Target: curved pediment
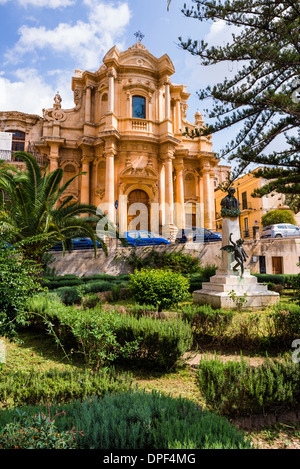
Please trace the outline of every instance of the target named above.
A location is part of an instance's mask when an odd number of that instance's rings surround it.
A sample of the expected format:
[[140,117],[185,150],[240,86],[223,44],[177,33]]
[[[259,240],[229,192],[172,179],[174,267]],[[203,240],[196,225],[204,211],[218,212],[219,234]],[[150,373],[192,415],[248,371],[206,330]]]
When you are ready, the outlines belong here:
[[124,179],[133,178],[144,178],[153,180],[157,180],[157,174],[153,169],[153,168],[147,165],[148,166],[142,167],[135,167],[131,165],[127,167],[121,172],[120,177],[120,178]]
[[120,53],[119,60],[119,64],[125,66],[139,67],[142,68],[157,72],[161,75],[165,74],[170,75],[175,74],[175,69],[173,64],[170,58],[166,54],[159,59],[152,55],[146,47],[139,41],[138,43],[129,48],[127,51]]

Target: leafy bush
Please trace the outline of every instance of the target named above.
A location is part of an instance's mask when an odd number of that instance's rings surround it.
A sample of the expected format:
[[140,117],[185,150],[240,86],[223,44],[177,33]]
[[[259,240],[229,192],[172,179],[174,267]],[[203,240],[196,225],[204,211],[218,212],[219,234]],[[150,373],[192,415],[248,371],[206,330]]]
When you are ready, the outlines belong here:
[[220,414],[227,415],[240,415],[253,414],[263,411],[273,411],[279,408],[286,409],[294,407],[298,405],[300,394],[300,368],[298,363],[293,363],[290,359],[283,361],[276,361],[266,360],[263,365],[255,367],[251,367],[249,362],[245,360],[241,357],[241,361],[230,361],[224,364],[217,357],[214,359],[202,359],[197,370],[197,382],[201,393],[204,397],[209,409],[213,410]]
[[139,271],[137,269],[130,277],[129,289],[134,299],[140,303],[149,303],[154,305],[160,311],[165,308],[169,308],[188,298],[189,282],[187,278],[180,274],[169,270],[143,269]]
[[300,305],[291,302],[287,303],[280,302],[273,306],[270,316],[274,326],[274,338],[281,343],[288,345],[290,345],[293,340],[300,338]]
[[0,432],[0,449],[72,449],[76,448],[76,432],[73,430],[59,432],[55,423],[55,419],[61,414],[57,414],[52,417],[48,416],[41,412],[32,416],[20,411],[17,408],[18,420],[7,424]]
[[[76,443],[80,449],[132,449],[136,450],[165,449],[251,449],[251,444],[241,432],[226,419],[203,410],[196,404],[186,399],[174,398],[152,391],[151,393],[132,391],[116,395],[106,394],[102,400],[97,397],[58,406],[57,408],[60,413],[65,412],[55,423],[59,432],[65,432],[74,427],[82,432],[84,436],[76,438]],[[12,410],[4,410],[0,415],[0,425],[14,414]],[[38,412],[40,408],[28,408],[25,412],[30,413]]]
[[131,316],[125,315],[118,324],[116,331],[117,340],[122,344],[130,343],[139,340],[139,345],[130,357],[130,361],[145,367],[156,368],[167,370],[175,366],[180,359],[192,346],[192,332],[190,326],[184,321],[180,319],[164,320],[141,317],[137,319]]
[[262,216],[262,223],[263,227],[270,225],[282,223],[287,223],[295,225],[297,225],[293,213],[289,210],[275,209],[277,210],[272,210],[268,212]]
[[27,299],[34,295],[36,291],[41,290],[41,287],[38,281],[39,266],[32,261],[24,259],[17,251],[9,247],[0,247],[0,336],[5,336],[11,339],[16,338],[18,325],[24,324],[25,319],[24,314],[24,310]]
[[191,325],[196,340],[214,340],[216,337],[217,341],[221,335],[223,335],[227,328],[231,323],[234,315],[233,311],[218,309],[214,309],[209,305],[205,305],[201,306],[197,305],[186,305],[181,308],[181,312],[183,319],[188,321]]
[[168,251],[159,251],[154,247],[145,249],[142,254],[137,254],[137,247],[132,247],[128,254],[121,256],[130,267],[138,270],[146,268],[152,269],[157,268],[159,269],[164,268],[184,274],[191,274],[199,271],[200,263],[198,258],[180,251],[166,252]]
[[95,308],[99,303],[99,298],[96,293],[89,293],[83,297],[83,308]]
[[58,338],[65,348],[73,348],[74,352],[78,351],[83,354],[88,365],[98,369],[99,367],[109,363],[124,361],[137,363],[145,366],[158,367],[162,369],[168,369],[175,365],[185,352],[190,349],[192,342],[192,334],[191,327],[180,318],[175,320],[163,320],[141,317],[139,318],[110,309],[109,311],[102,311],[101,304],[98,308],[81,311],[73,307],[68,307],[50,297],[47,302],[43,300],[40,304],[34,305],[32,301],[29,310],[34,313],[41,310],[43,313],[40,319],[40,324],[44,324],[48,329],[50,324]]
[[103,396],[108,392],[110,393],[129,390],[132,384],[132,379],[130,375],[125,373],[121,374],[117,373],[113,367],[100,370],[96,373],[92,373],[87,369],[83,370],[59,371],[54,369],[46,372],[32,370],[28,372],[6,370],[5,368],[0,371],[0,400],[1,404],[5,404],[9,401],[15,406],[34,405],[51,402],[69,402],[75,399],[83,399],[91,395]]

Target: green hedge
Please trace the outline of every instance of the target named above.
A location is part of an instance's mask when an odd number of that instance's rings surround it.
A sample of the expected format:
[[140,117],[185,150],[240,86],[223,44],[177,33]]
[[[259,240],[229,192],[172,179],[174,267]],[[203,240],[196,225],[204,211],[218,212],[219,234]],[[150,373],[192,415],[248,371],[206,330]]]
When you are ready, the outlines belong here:
[[197,340],[201,339],[201,342],[206,341],[214,341],[214,339],[218,340],[225,332],[232,322],[235,312],[230,310],[214,309],[209,305],[185,305],[179,310],[184,321],[185,319],[191,325],[195,339]]
[[176,364],[185,352],[189,350],[192,344],[192,331],[190,325],[181,319],[165,320],[141,317],[137,318],[129,315],[119,313],[113,309],[102,311],[100,304],[97,308],[81,310],[71,306],[65,306],[53,297],[42,296],[39,300],[31,301],[28,305],[28,310],[33,313],[32,323],[40,318],[39,322],[52,327],[64,346],[75,349],[83,354],[89,366],[96,368],[111,363],[123,362],[141,364],[162,369],[169,369]]
[[29,372],[15,371],[10,371],[4,368],[0,371],[0,404],[7,404],[8,401],[12,405],[16,406],[31,405],[37,405],[41,403],[58,402],[68,402],[75,399],[83,399],[91,395],[104,396],[107,392],[111,393],[115,392],[128,391],[132,385],[132,379],[129,374],[124,373],[122,374],[117,373],[113,367],[101,369],[98,373],[93,373],[88,370],[59,371],[54,369],[46,372],[33,370]]
[[[251,444],[244,434],[223,417],[201,410],[198,405],[186,399],[174,398],[155,392],[130,392],[114,395],[105,394],[104,398],[94,397],[90,399],[52,407],[51,416],[58,412],[58,416],[55,420],[55,426],[59,434],[74,428],[77,447],[83,449],[118,450],[131,449],[136,450],[199,449],[251,449]],[[0,415],[0,428],[5,429],[5,423],[19,417],[14,410],[3,410]],[[45,408],[37,407],[29,407],[21,409],[31,416],[40,412],[45,412]],[[173,457],[178,458],[175,452]],[[181,459],[184,454],[179,454]],[[82,432],[83,436],[78,432]]]
[[251,367],[249,362],[241,357],[241,361],[231,361],[224,363],[217,357],[214,359],[202,359],[197,370],[197,381],[201,395],[203,396],[209,409],[223,415],[228,415],[233,416],[254,414],[266,411],[286,410],[294,407],[298,407],[300,395],[300,368],[298,363],[293,363],[291,359],[283,361],[266,359],[264,364],[256,367]]
[[279,285],[281,285],[284,287],[292,287],[294,281],[297,276],[297,274],[288,274],[290,275],[284,274],[277,275],[267,274],[262,274],[254,273],[253,275],[257,278],[259,283],[271,283]]

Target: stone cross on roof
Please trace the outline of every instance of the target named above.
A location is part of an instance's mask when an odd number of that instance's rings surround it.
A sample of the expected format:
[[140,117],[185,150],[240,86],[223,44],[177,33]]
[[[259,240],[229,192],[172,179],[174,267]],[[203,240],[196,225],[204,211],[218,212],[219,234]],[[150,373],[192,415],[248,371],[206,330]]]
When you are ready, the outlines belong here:
[[145,36],[141,31],[137,31],[134,35],[138,41],[142,41]]

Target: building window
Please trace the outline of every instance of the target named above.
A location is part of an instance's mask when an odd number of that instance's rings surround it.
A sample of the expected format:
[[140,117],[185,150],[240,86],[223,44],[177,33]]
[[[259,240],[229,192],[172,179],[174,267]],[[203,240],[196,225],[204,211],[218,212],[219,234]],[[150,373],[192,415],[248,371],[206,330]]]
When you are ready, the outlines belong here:
[[247,192],[243,192],[242,195],[242,209],[245,210],[248,208],[247,199]]
[[133,118],[145,119],[146,117],[146,100],[144,97],[140,96],[133,96],[132,99],[132,114]]
[[249,237],[249,229],[248,218],[244,218],[244,235],[245,237]]
[[12,150],[13,152],[20,151],[24,151],[25,147],[25,133],[20,131],[11,131],[12,135],[13,133],[12,140]]

